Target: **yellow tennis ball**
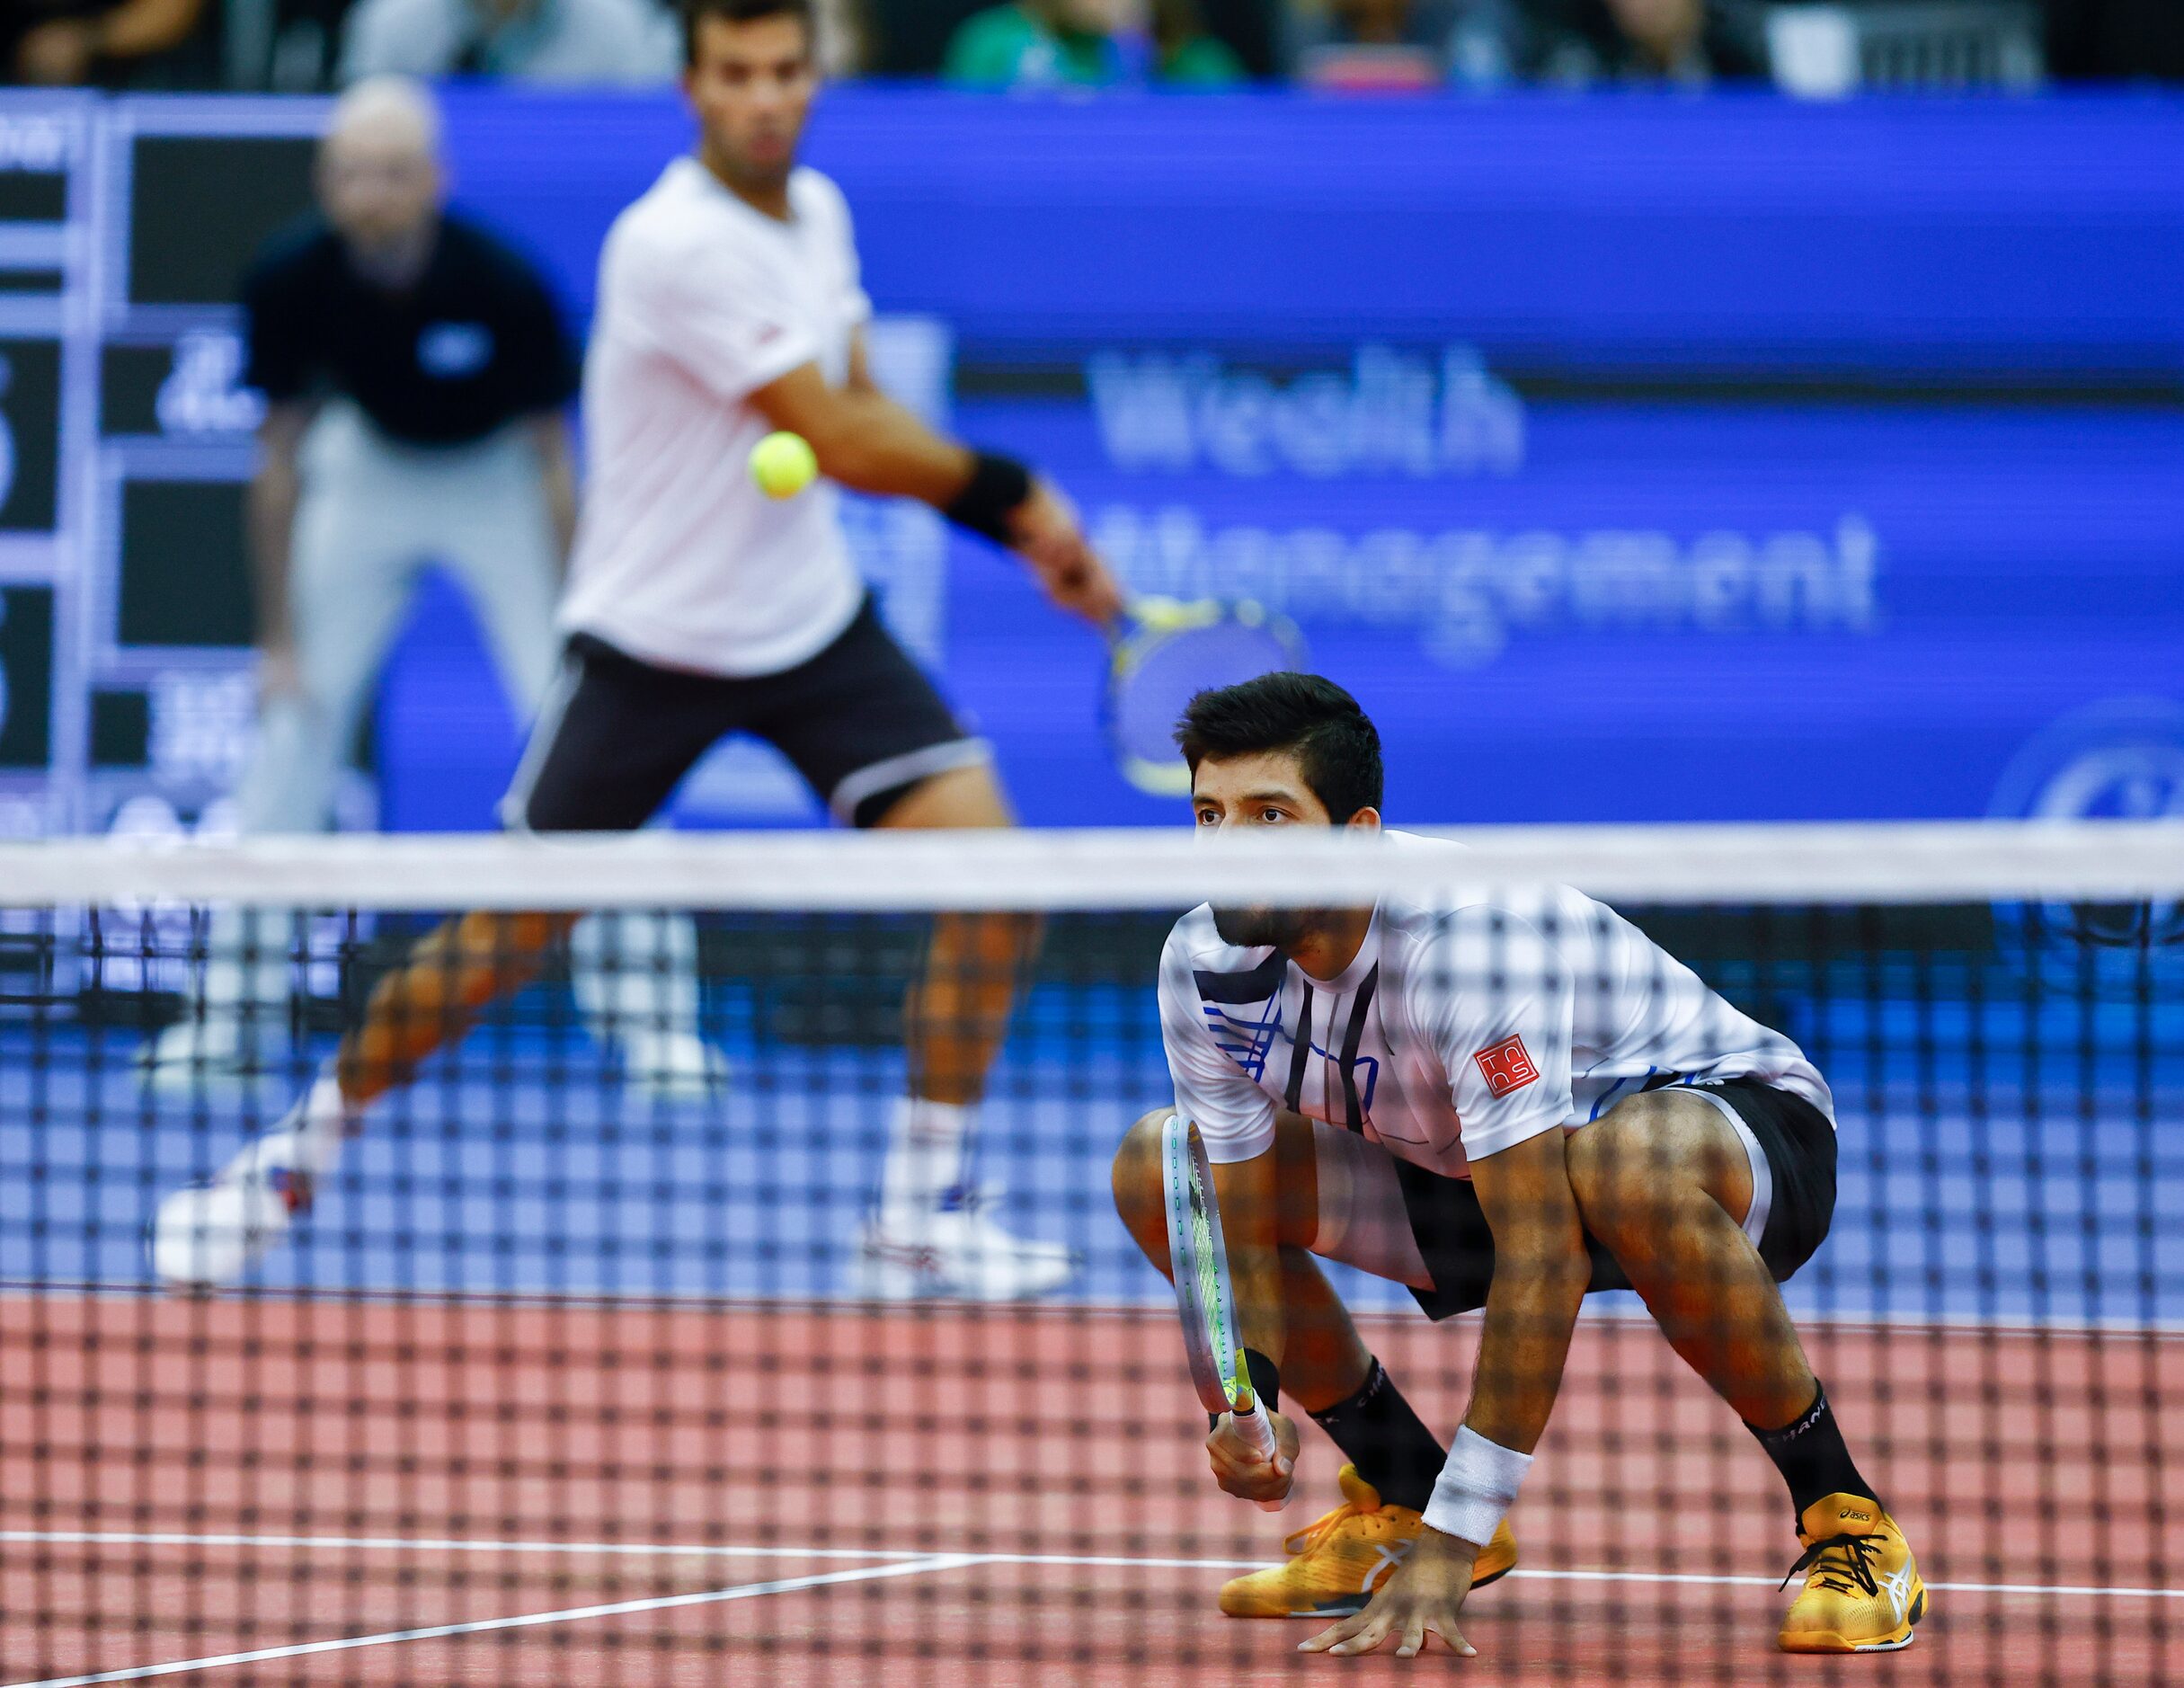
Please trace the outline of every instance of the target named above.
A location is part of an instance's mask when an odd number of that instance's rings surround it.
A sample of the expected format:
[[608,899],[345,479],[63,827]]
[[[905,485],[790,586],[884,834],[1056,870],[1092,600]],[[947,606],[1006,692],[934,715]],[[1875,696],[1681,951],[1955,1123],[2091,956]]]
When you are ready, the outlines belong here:
[[752,449],[749,466],[755,484],[768,496],[778,500],[793,497],[808,486],[818,474],[818,460],[810,444],[800,434],[779,431],[767,435]]

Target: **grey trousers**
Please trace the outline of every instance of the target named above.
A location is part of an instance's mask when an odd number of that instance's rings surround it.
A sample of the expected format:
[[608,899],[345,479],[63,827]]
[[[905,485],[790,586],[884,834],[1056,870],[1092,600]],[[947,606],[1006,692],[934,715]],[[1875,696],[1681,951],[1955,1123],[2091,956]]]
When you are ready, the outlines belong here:
[[[508,697],[526,720],[534,715],[556,669],[560,640],[554,620],[561,569],[537,454],[528,430],[516,424],[472,445],[425,448],[390,440],[348,402],[333,403],[314,422],[302,449],[303,487],[290,548],[290,608],[302,689],[264,705],[253,754],[236,794],[237,826],[244,834],[318,831],[327,826],[342,764],[425,570],[436,565],[449,573],[474,604]],[[626,914],[582,922],[573,937],[576,995],[593,1032],[613,1041],[649,1031],[694,1032],[697,1019],[696,942],[688,920]],[[225,911],[214,918],[202,988],[203,1013],[257,1017],[267,1032],[284,1021],[291,988],[290,919],[268,911]]]

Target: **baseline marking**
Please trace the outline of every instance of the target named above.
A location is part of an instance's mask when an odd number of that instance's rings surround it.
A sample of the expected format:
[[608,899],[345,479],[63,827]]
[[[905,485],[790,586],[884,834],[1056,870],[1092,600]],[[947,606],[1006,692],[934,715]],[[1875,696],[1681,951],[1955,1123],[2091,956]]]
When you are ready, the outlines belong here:
[[0,1543],[315,1550],[351,1551],[394,1551],[635,1556],[700,1555],[724,1558],[794,1557],[866,1561],[925,1559],[933,1556],[933,1550],[869,1550],[784,1546],[643,1542],[571,1542],[497,1540],[218,1533],[57,1531],[0,1531]]
[[10,1688],[81,1688],[372,1647],[507,1630],[619,1615],[724,1603],[832,1585],[914,1575],[954,1568],[960,1560],[976,1563],[981,1556],[937,1554],[910,1560],[810,1575],[697,1593],[646,1598],[544,1612],[409,1629],[372,1635],[301,1643],[14,1684]]

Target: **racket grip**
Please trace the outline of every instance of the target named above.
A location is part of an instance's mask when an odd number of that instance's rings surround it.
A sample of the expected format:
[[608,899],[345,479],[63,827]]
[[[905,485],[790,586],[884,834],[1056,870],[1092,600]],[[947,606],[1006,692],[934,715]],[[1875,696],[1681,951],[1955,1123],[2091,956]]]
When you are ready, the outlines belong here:
[[[1278,1446],[1264,1405],[1255,1399],[1249,1413],[1236,1414],[1234,1421],[1239,1430],[1256,1450],[1271,1461],[1275,1457]],[[1278,1499],[1262,1500],[1254,1503],[1263,1511],[1280,1512],[1288,1506],[1290,1497],[1285,1496]]]

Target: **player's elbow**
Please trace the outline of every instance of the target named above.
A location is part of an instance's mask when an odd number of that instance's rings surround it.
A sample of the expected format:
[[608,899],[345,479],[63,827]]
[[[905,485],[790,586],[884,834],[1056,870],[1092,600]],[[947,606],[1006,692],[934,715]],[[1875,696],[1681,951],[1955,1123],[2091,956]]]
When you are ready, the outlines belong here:
[[886,480],[887,458],[884,450],[874,446],[865,430],[839,425],[830,420],[804,434],[816,458],[821,474],[836,483],[854,488],[870,488]]

